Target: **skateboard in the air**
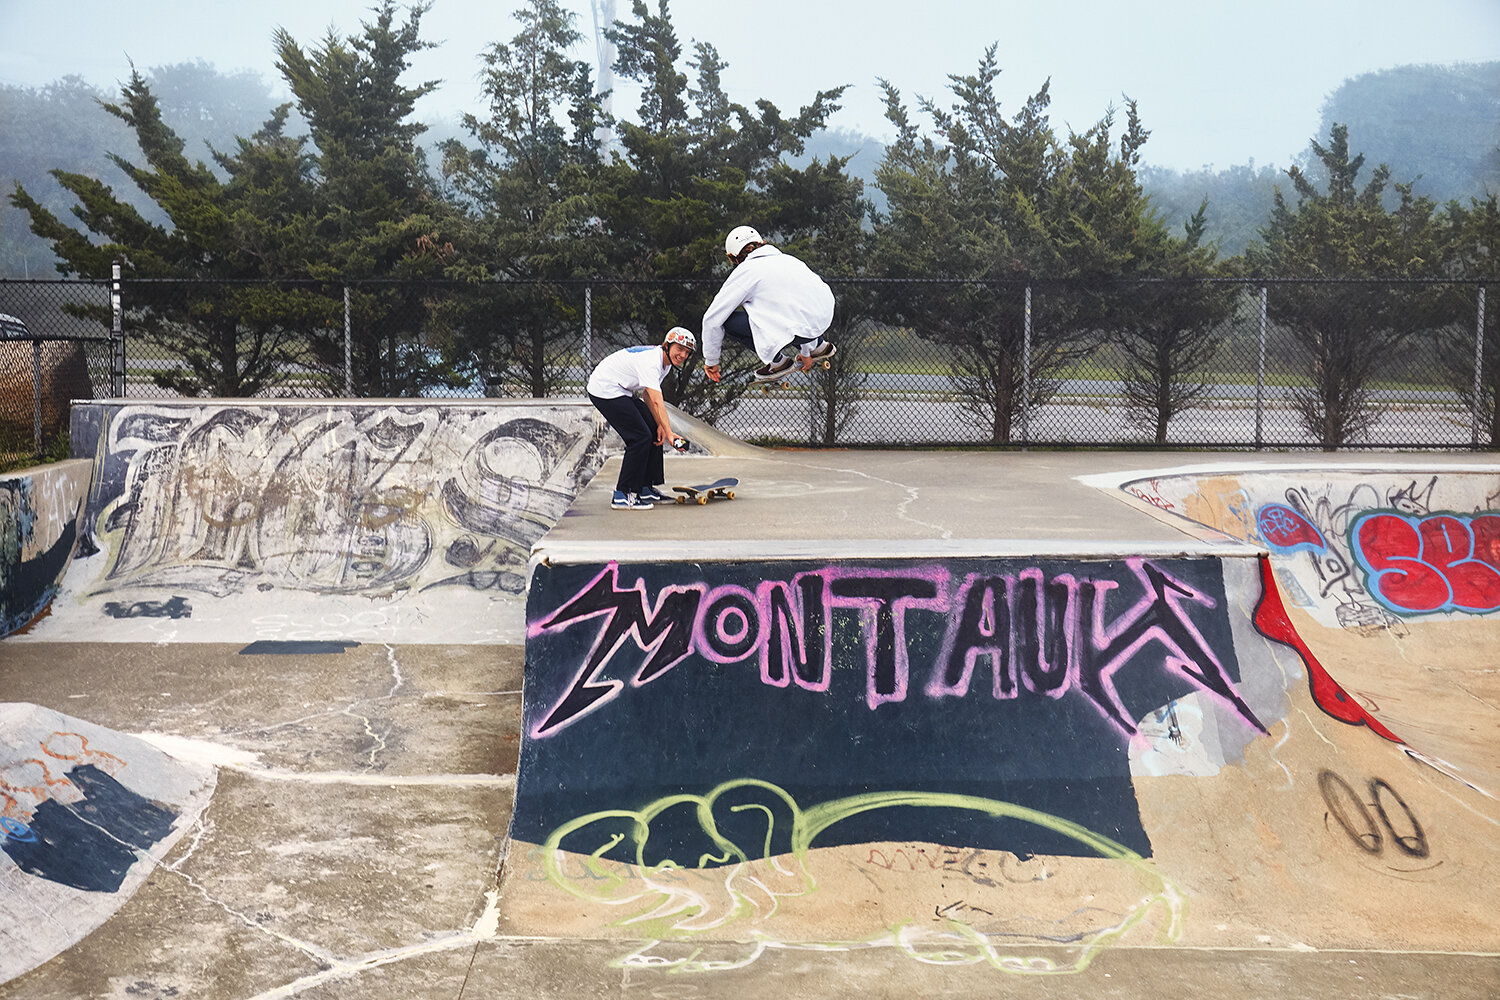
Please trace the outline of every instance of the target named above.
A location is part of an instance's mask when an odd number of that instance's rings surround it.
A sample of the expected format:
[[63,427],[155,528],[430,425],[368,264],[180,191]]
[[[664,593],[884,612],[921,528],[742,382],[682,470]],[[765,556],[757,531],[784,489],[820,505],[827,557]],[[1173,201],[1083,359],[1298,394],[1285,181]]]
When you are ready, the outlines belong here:
[[693,501],[701,505],[706,503],[711,498],[734,499],[733,487],[738,485],[738,478],[723,478],[713,483],[691,486],[675,486],[671,488],[679,494],[676,499],[677,503],[681,504]]
[[[810,357],[799,355],[793,365],[777,376],[763,379],[757,377],[752,373],[750,381],[764,393],[768,393],[773,389],[790,387],[790,376],[796,371],[807,373],[816,365],[825,370],[831,369],[831,359],[837,350],[835,345],[828,344],[829,350],[826,354],[815,360]],[[804,357],[807,357],[806,363],[802,362]]]

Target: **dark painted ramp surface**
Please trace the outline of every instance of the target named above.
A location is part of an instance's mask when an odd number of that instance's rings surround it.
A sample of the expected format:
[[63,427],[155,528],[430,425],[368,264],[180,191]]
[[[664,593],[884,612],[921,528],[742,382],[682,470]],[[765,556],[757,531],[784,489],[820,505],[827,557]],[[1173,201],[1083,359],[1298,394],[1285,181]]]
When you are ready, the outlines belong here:
[[[1047,559],[993,558],[542,564],[535,569],[529,598],[525,728],[512,837],[537,844],[583,815],[707,793],[726,780],[765,783],[801,810],[864,797],[870,809],[854,808],[820,834],[819,845],[915,840],[1031,854],[1098,856],[1073,830],[1086,829],[1145,857],[1152,852],[1136,806],[1129,750],[1144,721],[1183,698],[1205,697],[1221,720],[1216,758],[1232,758],[1281,713],[1282,702],[1253,708],[1241,690],[1242,672],[1231,616],[1244,613],[1226,599],[1225,563],[1235,561],[1224,549],[1190,558]],[[676,810],[651,823],[646,857],[695,861],[712,834],[690,810]],[[963,798],[1004,802],[1047,818],[1024,823],[959,804]],[[791,824],[773,825],[773,854],[790,851]],[[632,836],[605,854],[628,861],[642,845]],[[874,808],[894,792],[914,796],[903,808]],[[592,854],[599,845],[571,843],[570,849]]]

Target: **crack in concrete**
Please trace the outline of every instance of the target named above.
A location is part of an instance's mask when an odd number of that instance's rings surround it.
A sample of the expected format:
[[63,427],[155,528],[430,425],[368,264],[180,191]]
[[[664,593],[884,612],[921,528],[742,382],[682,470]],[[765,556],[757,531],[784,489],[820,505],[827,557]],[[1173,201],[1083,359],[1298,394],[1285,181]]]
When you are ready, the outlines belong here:
[[393,686],[386,697],[394,696],[404,683],[404,677],[401,671],[398,657],[394,646],[386,643],[387,661],[390,665],[394,681]]
[[[159,867],[179,877],[208,903],[218,908],[247,927],[258,931],[295,949],[326,968],[338,961],[332,954],[312,943],[299,939],[266,926],[215,896],[205,887],[180,867],[189,855],[178,859],[170,864],[162,863]],[[204,822],[201,817],[193,825],[204,826]]]
[[[257,995],[253,1000],[268,1000],[293,996],[310,987],[411,958],[474,945],[497,937],[499,925],[499,885],[485,892],[486,906],[470,928],[438,934],[421,943],[366,953],[354,958],[341,958],[317,944],[271,928],[219,898],[181,867],[196,854],[205,837],[212,833],[212,821],[201,813],[183,835],[189,842],[172,862],[156,861],[155,866],[179,878],[209,903],[251,930],[256,930],[303,954],[320,966],[319,971]],[[426,775],[402,777],[333,773],[301,774],[268,771],[222,760],[224,748],[203,742],[171,738],[168,743],[178,752],[191,746],[208,752],[199,755],[217,759],[216,766],[258,778],[270,780],[295,780],[323,783],[377,784],[382,786],[420,784],[515,786],[515,775]],[[125,846],[130,846],[99,825],[92,823],[101,832]]]
[[352,702],[339,713],[362,722],[365,732],[374,742],[367,758],[366,770],[373,769],[376,765],[376,756],[387,747],[386,741],[382,735],[375,732],[369,717],[354,711],[355,706],[360,702]]
[[855,476],[899,489],[906,493],[906,499],[897,504],[896,512],[899,519],[918,526],[935,530],[939,538],[948,539],[953,537],[952,530],[937,524],[920,520],[908,514],[908,509],[920,499],[921,488],[886,479],[853,469],[815,465],[807,462],[796,463],[806,468]]
[[306,989],[372,969],[418,957],[474,946],[497,937],[499,921],[499,890],[498,886],[485,892],[486,907],[471,927],[439,936],[423,943],[371,952],[349,960],[330,959],[330,967],[254,996],[249,1000],[277,1000],[294,996]]
[[225,768],[248,776],[269,780],[323,784],[347,784],[381,786],[483,786],[499,788],[513,788],[517,777],[512,774],[467,774],[407,775],[371,774],[367,772],[298,772],[250,767],[236,764],[226,764]]

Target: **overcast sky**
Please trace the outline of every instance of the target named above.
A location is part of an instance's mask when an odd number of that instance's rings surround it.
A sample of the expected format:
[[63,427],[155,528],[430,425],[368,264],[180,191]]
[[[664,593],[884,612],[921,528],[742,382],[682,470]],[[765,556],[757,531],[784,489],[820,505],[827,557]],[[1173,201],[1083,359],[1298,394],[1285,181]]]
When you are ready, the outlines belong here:
[[[947,99],[947,75],[972,73],[987,45],[997,43],[1002,108],[1011,114],[1050,77],[1053,124],[1083,131],[1126,96],[1134,98],[1151,137],[1144,150],[1146,162],[1180,169],[1248,163],[1287,165],[1317,131],[1322,100],[1348,77],[1405,64],[1500,60],[1500,0],[1178,0],[1019,2],[1008,0],[753,0],[676,0],[669,9],[686,53],[695,39],[712,43],[728,66],[722,82],[731,99],[748,106],[763,96],[790,114],[821,89],[852,84],[830,125],[881,137],[889,134],[877,78],[889,79],[913,103],[917,94]],[[74,73],[114,94],[134,63],[141,70],[203,58],[221,72],[260,71],[277,94],[286,92],[273,67],[272,32],[280,25],[309,50],[332,28],[341,36],[358,34],[372,7],[370,0],[137,0],[131,2],[0,0],[0,84],[38,87]],[[420,109],[433,115],[482,110],[476,78],[481,50],[514,37],[516,0],[437,0],[422,21],[422,36],[442,45],[419,56],[405,82],[445,81]],[[565,0],[586,40],[574,56],[594,61],[591,0]],[[615,111],[633,111],[635,98],[620,86]],[[631,0],[615,0],[617,17],[628,17]]]

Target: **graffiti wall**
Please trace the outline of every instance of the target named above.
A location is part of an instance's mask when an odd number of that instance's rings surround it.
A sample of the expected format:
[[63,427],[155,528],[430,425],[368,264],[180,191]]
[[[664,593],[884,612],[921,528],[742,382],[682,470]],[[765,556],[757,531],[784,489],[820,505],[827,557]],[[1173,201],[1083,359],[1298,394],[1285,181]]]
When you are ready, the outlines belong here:
[[[110,638],[191,637],[196,619],[217,618],[216,639],[349,639],[425,641],[423,627],[447,626],[443,641],[494,641],[488,633],[451,631],[460,624],[493,621],[492,602],[520,601],[530,548],[562,515],[605,459],[606,427],[587,403],[534,401],[374,403],[259,401],[186,401],[144,404],[94,403],[74,408],[73,443],[94,460],[94,484],[88,505],[79,580],[68,582],[71,595],[99,615]],[[216,600],[236,598],[232,611],[217,609]]]
[[175,761],[141,741],[38,706],[0,703],[0,886],[7,904],[0,908],[0,983],[21,974],[82,939],[123,905],[207,805],[215,784],[212,767]]
[[[524,739],[512,836],[536,844],[581,815],[704,794],[729,779],[765,782],[795,810],[809,810],[859,794],[954,797],[907,808],[848,808],[816,833],[821,844],[915,839],[1032,854],[1095,854],[1070,833],[952,804],[978,798],[1052,816],[1148,857],[1151,849],[1134,807],[1129,751],[1156,710],[1190,697],[1215,717],[1219,756],[1230,760],[1274,719],[1276,696],[1247,695],[1219,559],[1129,559],[1109,561],[969,560],[819,564],[795,562],[691,564],[607,564],[538,566],[529,595]],[[703,829],[676,829],[663,818],[651,824],[650,855],[703,840]],[[796,825],[777,824],[773,847],[789,844]],[[622,840],[606,854],[623,859],[635,856]]]
[[1392,909],[1411,907],[1429,944],[1484,940],[1494,921],[1465,922],[1471,886],[1495,871],[1494,802],[1471,759],[1458,766],[1430,754],[1434,728],[1390,729],[1346,683],[1347,661],[1331,674],[1288,613],[1269,557],[1230,543],[1160,557],[1082,558],[960,557],[848,560],[538,562],[528,596],[523,743],[500,914],[502,931],[617,940],[621,969],[704,975],[749,965],[771,951],[891,948],[917,962],[981,966],[1020,976],[1079,972],[1114,944],[1310,948],[1393,947]]
[[73,558],[75,543],[83,520],[85,499],[89,485],[90,465],[86,462],[71,460],[0,477],[0,635],[6,635],[25,625],[51,603]]
[[1494,648],[1500,601],[1500,465],[1393,462],[1385,468],[1297,465],[1175,470],[1087,479],[1094,485],[1143,499],[1158,516],[1204,527],[1263,546],[1285,614],[1262,608],[1259,622],[1302,654],[1314,703],[1331,718],[1369,730],[1398,746],[1411,758],[1489,799],[1500,786],[1500,756],[1473,734],[1494,729],[1492,700],[1476,693],[1489,689],[1490,662],[1483,652]]
[[1432,468],[1409,471],[1293,467],[1229,472],[1166,474],[1129,479],[1117,487],[1157,509],[1265,546],[1272,554],[1280,582],[1292,604],[1310,611],[1322,624],[1358,631],[1399,628],[1416,621],[1490,615],[1500,611],[1500,467]]

